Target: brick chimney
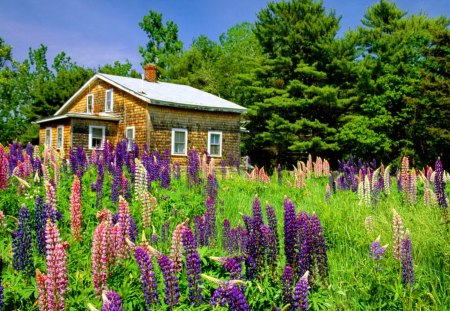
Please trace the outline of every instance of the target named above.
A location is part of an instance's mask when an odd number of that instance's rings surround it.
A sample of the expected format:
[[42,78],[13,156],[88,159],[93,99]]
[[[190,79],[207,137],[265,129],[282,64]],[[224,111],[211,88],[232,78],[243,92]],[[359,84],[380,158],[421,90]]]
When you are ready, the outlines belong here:
[[157,80],[157,68],[155,64],[147,64],[144,66],[145,74],[145,80],[151,82],[156,82]]

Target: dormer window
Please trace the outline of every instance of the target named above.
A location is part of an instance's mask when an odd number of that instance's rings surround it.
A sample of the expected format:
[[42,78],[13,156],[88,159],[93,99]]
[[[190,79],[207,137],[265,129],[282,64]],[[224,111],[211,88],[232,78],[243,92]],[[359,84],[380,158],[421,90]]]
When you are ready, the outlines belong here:
[[94,109],[93,110],[94,106],[94,95],[92,94],[88,94],[87,97],[87,113],[93,113]]
[[106,90],[105,99],[105,112],[112,112],[113,110],[113,89],[108,89],[110,90]]

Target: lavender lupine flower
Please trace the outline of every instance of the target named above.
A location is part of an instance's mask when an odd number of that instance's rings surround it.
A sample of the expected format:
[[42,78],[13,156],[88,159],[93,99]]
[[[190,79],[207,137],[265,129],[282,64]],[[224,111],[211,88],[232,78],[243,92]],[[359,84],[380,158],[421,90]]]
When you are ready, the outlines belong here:
[[13,237],[13,262],[14,268],[18,271],[23,271],[27,275],[34,276],[34,269],[33,256],[32,243],[31,232],[30,219],[29,212],[25,205],[23,205],[19,211],[19,222],[18,229],[12,233]]
[[214,202],[216,202],[218,191],[218,183],[216,178],[215,175],[209,174],[208,174],[207,178],[207,182],[205,186],[205,190],[206,196],[211,198]]
[[154,232],[153,232],[151,237],[151,241],[152,245],[156,245],[158,242],[158,235]]
[[96,205],[97,209],[100,209],[102,207],[103,189],[103,163],[102,161],[99,161],[97,165],[97,177],[95,185],[96,197]]
[[238,256],[234,257],[211,257],[211,259],[215,260],[222,264],[222,265],[229,273],[229,279],[232,280],[239,280],[243,278],[242,271],[242,263],[244,260],[242,257]]
[[326,247],[325,239],[323,229],[319,219],[317,215],[316,215],[314,211],[310,218],[313,237],[313,244],[314,254],[320,276],[321,276],[322,282],[326,282],[325,281],[328,275],[328,265]]
[[380,245],[380,236],[378,236],[372,243],[370,249],[370,257],[375,260],[381,260],[383,255],[387,248],[388,244],[387,244],[383,246]]
[[275,269],[277,264],[277,252],[274,235],[269,227],[265,225],[261,225],[261,230],[263,235],[264,247],[266,255],[266,261],[268,266],[271,267],[272,272],[275,273]]
[[404,237],[401,242],[401,256],[402,268],[403,284],[405,288],[410,287],[414,285],[414,273],[413,260],[412,245],[410,233],[408,229],[407,229]]
[[293,304],[293,296],[292,291],[293,293],[293,271],[291,267],[292,266],[286,265],[283,272],[282,277],[282,300],[283,306],[289,305],[292,306]]
[[173,176],[175,180],[179,180],[181,177],[181,171],[180,164],[177,160],[174,164],[173,162]]
[[161,165],[161,169],[160,178],[161,187],[166,189],[170,187],[170,165],[169,163],[165,163]]
[[197,246],[194,237],[190,228],[189,227],[185,227],[182,232],[182,242],[184,250],[184,255],[186,259],[186,270],[189,292],[189,298],[192,303],[197,306],[201,304],[203,298],[202,294],[201,269],[201,261],[200,256],[197,250]]
[[136,260],[140,268],[141,276],[141,284],[143,289],[146,305],[146,309],[150,311],[151,305],[159,304],[159,301],[157,285],[157,279],[155,275],[152,261],[152,257],[144,251],[144,249],[140,247],[136,247],[134,251],[134,255]]
[[230,248],[231,236],[231,232],[230,223],[228,219],[225,219],[223,223],[222,238],[222,249],[229,252]]
[[198,215],[194,217],[194,232],[196,240],[197,243],[199,247],[202,247],[206,245],[205,238],[205,224],[204,217]]
[[103,302],[102,307],[102,311],[122,311],[123,309],[122,305],[122,301],[120,297],[116,292],[108,290],[105,290],[102,295],[102,300]]
[[169,229],[170,231],[170,217],[168,220],[163,223],[161,231],[161,241],[162,243],[166,243],[168,240],[170,234]]
[[435,175],[434,184],[436,200],[439,206],[444,209],[446,210],[448,206],[447,205],[445,190],[444,172],[442,163],[440,159],[438,158],[435,163]]
[[131,215],[128,215],[129,221],[129,228],[128,226],[129,234],[128,232],[131,241],[134,242],[136,242],[139,234],[138,228],[134,219]]
[[298,231],[296,237],[295,243],[294,264],[293,262],[294,273],[299,276],[304,274],[307,271],[311,270],[312,265],[314,264],[313,260],[314,256],[314,236],[312,228],[310,216],[305,212],[299,212],[297,219],[297,229]]
[[178,278],[175,272],[173,261],[163,254],[161,254],[157,259],[160,268],[163,275],[165,288],[165,295],[164,302],[171,308],[175,306],[179,300],[179,293]]
[[217,237],[216,216],[216,211],[215,204],[214,200],[210,197],[208,197],[206,201],[205,225],[206,229],[206,242],[208,246],[213,247],[217,244]]
[[284,232],[285,240],[284,247],[286,259],[287,264],[293,265],[294,259],[294,251],[295,239],[297,230],[295,206],[286,196],[284,199]]

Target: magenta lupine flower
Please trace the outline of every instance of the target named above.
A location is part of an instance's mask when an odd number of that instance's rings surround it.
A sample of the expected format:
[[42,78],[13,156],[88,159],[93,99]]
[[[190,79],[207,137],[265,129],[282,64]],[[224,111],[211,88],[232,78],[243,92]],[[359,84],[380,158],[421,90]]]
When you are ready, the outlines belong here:
[[294,204],[286,197],[284,199],[284,234],[285,238],[284,247],[286,259],[287,264],[292,265],[294,261],[294,250],[295,240],[297,229],[296,215],[295,208]]
[[122,311],[123,309],[122,305],[122,301],[120,297],[116,292],[108,290],[105,290],[102,294],[102,311]]
[[57,309],[60,310],[64,310],[64,296],[68,289],[68,280],[66,263],[67,259],[67,252],[66,250],[69,246],[67,242],[62,243],[60,237],[59,231],[56,225],[49,220],[47,220],[46,229],[46,252],[47,276],[50,282],[50,286],[48,289],[49,296],[53,296],[53,300]]
[[304,274],[297,283],[297,284],[294,291],[293,306],[292,310],[299,311],[309,310],[308,309],[308,277],[309,273],[307,270]]
[[197,250],[197,246],[191,230],[188,226],[183,228],[182,235],[182,242],[184,249],[184,253],[186,260],[186,270],[189,292],[189,298],[192,303],[197,306],[201,304],[203,298],[202,294],[201,269],[201,261],[200,256]]
[[72,233],[75,240],[82,240],[81,229],[82,220],[81,205],[81,185],[80,181],[75,174],[74,179],[72,186],[72,191],[70,197],[70,205],[71,225]]
[[440,159],[438,158],[435,163],[435,175],[434,184],[436,200],[438,204],[441,208],[447,209],[447,202],[446,198],[445,189],[444,172],[442,163]]
[[166,256],[162,254],[159,255],[161,256],[157,256],[157,261],[163,275],[165,288],[165,295],[164,302],[171,308],[178,304],[179,298],[179,287],[178,278],[172,260]]
[[286,265],[283,272],[282,279],[282,300],[283,306],[289,305],[292,306],[293,304],[293,293],[292,295],[293,287],[293,271],[291,267],[292,266]]
[[380,236],[378,236],[372,243],[370,249],[370,257],[375,260],[381,260],[383,255],[387,248],[388,244],[383,246],[380,245]]
[[56,310],[55,305],[55,298],[53,293],[52,292],[52,286],[51,281],[48,277],[48,276],[42,273],[38,270],[36,270],[36,280],[38,287],[38,298],[39,310],[52,311]]
[[138,264],[140,268],[141,276],[141,282],[144,294],[146,305],[147,310],[150,310],[151,306],[155,304],[159,304],[159,301],[157,285],[157,279],[155,275],[152,261],[152,257],[141,247],[136,247],[134,251],[134,255]]
[[410,233],[408,229],[407,229],[404,237],[401,242],[401,256],[402,268],[403,284],[405,288],[410,287],[414,285],[414,271],[413,260],[412,245]]

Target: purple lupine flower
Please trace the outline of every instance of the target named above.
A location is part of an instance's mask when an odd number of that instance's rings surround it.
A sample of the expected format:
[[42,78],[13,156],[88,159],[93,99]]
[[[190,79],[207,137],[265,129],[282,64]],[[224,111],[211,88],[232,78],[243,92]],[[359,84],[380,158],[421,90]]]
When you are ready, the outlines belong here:
[[273,274],[275,270],[277,263],[277,252],[275,240],[274,235],[272,231],[268,226],[264,225],[261,228],[263,234],[264,242],[264,247],[266,255],[266,261],[268,266],[271,267]]
[[240,241],[240,252],[245,254],[247,245],[248,239],[248,231],[244,229],[241,226],[240,232],[238,231],[240,234],[239,233]]
[[220,163],[221,167],[221,171],[222,179],[225,179],[227,174],[227,172],[226,163],[224,159],[222,159]]
[[405,288],[410,287],[414,285],[414,272],[413,261],[412,244],[409,229],[407,229],[404,237],[401,242],[401,256],[402,268],[403,284]]
[[97,209],[101,209],[102,205],[103,191],[103,177],[104,173],[103,168],[103,163],[102,161],[98,161],[97,168],[97,177],[95,185],[96,197],[96,205]]
[[169,163],[165,163],[161,165],[160,182],[162,188],[168,189],[170,186],[170,165]]
[[256,278],[257,274],[257,264],[254,259],[251,255],[247,255],[246,254],[244,264],[245,262],[245,276],[247,280],[251,280]]
[[294,204],[285,196],[284,203],[284,234],[285,238],[284,247],[287,265],[293,265],[294,261],[294,252],[295,240],[297,229],[296,215],[295,208]]
[[178,278],[175,272],[173,261],[169,259],[166,255],[162,254],[157,258],[157,260],[160,268],[163,275],[165,288],[165,295],[164,302],[170,307],[168,308],[174,307],[178,303],[179,299],[179,291]]
[[236,159],[235,163],[238,175],[240,175],[240,158],[238,157],[236,157]]
[[40,196],[36,196],[35,201],[35,222],[36,240],[37,250],[40,255],[46,255],[46,246],[45,229],[47,218],[51,218],[51,211],[53,210],[51,207],[44,203],[44,201]]
[[229,251],[230,249],[231,237],[231,232],[230,223],[228,219],[225,219],[223,223],[222,238],[222,249],[226,251]]
[[282,169],[280,164],[278,164],[277,169],[277,174],[278,184],[281,185],[282,185]]
[[152,245],[156,245],[158,242],[158,235],[154,232],[153,232],[151,237],[151,241]]
[[447,209],[447,204],[445,190],[444,172],[442,163],[440,159],[438,158],[435,163],[435,177],[434,184],[436,200],[438,204],[441,208]]
[[159,304],[158,289],[157,279],[155,275],[154,269],[151,256],[140,247],[136,247],[134,251],[134,255],[137,262],[139,266],[141,274],[141,283],[144,294],[146,306],[146,310],[150,310],[151,305]]
[[200,247],[202,247],[206,245],[205,240],[205,226],[204,217],[198,215],[194,217],[194,233],[196,240],[197,245]]
[[189,227],[185,227],[182,232],[182,242],[184,250],[184,254],[186,259],[186,270],[189,292],[189,298],[192,303],[197,306],[201,304],[203,298],[202,294],[201,269],[201,261],[200,256],[197,250],[197,246],[194,237],[190,228]]
[[166,243],[168,240],[170,234],[169,229],[170,231],[170,217],[168,220],[163,223],[161,233],[161,241],[162,243]]
[[122,167],[118,165],[115,165],[113,177],[113,179],[111,191],[111,201],[114,203],[118,203],[119,199],[119,195],[122,183]]
[[283,272],[282,277],[282,300],[283,306],[289,305],[292,306],[293,304],[293,293],[292,295],[293,287],[293,271],[291,267],[292,266],[286,265]]
[[116,292],[108,290],[105,290],[102,295],[103,304],[102,305],[102,311],[122,311],[123,309],[122,305],[122,301],[120,297]]
[[131,197],[130,185],[129,181],[126,177],[124,173],[122,173],[121,183],[122,195],[125,199],[129,200]]
[[230,273],[229,278],[229,279],[234,280],[239,280],[243,278],[242,271],[242,263],[244,260],[242,257],[238,256],[230,258],[226,257],[222,264],[225,269]]
[[206,226],[207,245],[211,247],[214,247],[217,243],[217,237],[216,216],[216,211],[215,204],[214,200],[210,197],[208,197],[206,201],[205,226]]
[[375,260],[381,260],[383,255],[386,250],[388,245],[382,246],[380,244],[380,236],[378,236],[372,243],[370,249],[370,257]]
[[18,229],[12,232],[13,238],[13,262],[14,268],[18,271],[24,271],[25,274],[30,276],[35,274],[34,273],[33,252],[32,247],[31,226],[29,212],[24,204],[19,211],[19,220]]
[[239,287],[235,285],[232,281],[228,281],[222,283],[216,290],[213,294],[211,298],[211,303],[210,301],[211,306],[222,306],[224,307],[228,305],[229,310],[236,311],[249,311],[250,308],[243,293]]
[[139,148],[138,143],[137,145],[135,141],[133,141],[132,144],[132,155],[133,159],[139,158]]
[[294,291],[293,303],[293,307],[292,310],[299,311],[303,311],[308,310],[308,276],[309,272],[307,270],[302,277],[298,281]]
[[134,219],[131,215],[127,215],[129,219],[129,228],[128,226],[130,240],[133,242],[136,242],[138,238],[139,232],[138,228]]
[[325,238],[322,226],[319,219],[317,215],[313,212],[310,218],[311,223],[311,227],[313,238],[313,243],[314,255],[317,265],[319,273],[323,283],[328,276],[328,264]]
[[280,246],[278,228],[278,222],[274,209],[270,204],[266,202],[266,212],[268,223],[268,225],[271,230],[274,237],[276,250],[276,254],[278,257]]
[[297,219],[297,228],[298,232],[296,236],[295,248],[294,259],[294,271],[298,276],[297,278],[302,275],[307,271],[311,270],[313,263],[313,258],[315,257],[314,250],[314,238],[315,240],[314,234],[312,228],[310,217],[306,212],[299,212]]
[[200,183],[201,182],[200,173],[199,175],[200,169],[200,158],[196,150],[195,149],[193,150],[189,150],[188,155],[188,165],[187,170],[188,186],[192,186]]
[[205,190],[206,196],[210,198],[215,202],[216,202],[218,191],[218,183],[216,178],[215,175],[211,174],[208,174],[207,178],[207,182],[205,186]]

